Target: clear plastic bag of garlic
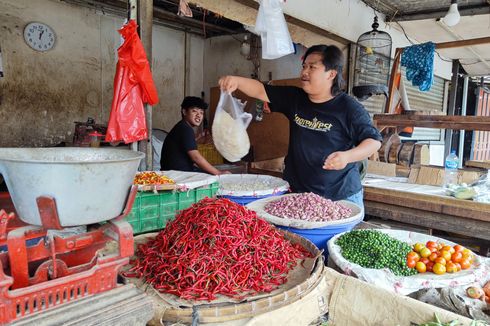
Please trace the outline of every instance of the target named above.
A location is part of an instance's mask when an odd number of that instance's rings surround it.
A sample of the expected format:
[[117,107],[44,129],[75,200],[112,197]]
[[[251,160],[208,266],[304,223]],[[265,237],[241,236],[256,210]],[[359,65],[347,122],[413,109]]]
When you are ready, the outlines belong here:
[[249,153],[250,146],[250,141],[246,130],[252,118],[251,114],[244,112],[244,108],[246,104],[233,97],[228,92],[221,92],[220,100],[217,107],[212,127],[213,142],[219,153],[227,160],[231,162],[236,162]]

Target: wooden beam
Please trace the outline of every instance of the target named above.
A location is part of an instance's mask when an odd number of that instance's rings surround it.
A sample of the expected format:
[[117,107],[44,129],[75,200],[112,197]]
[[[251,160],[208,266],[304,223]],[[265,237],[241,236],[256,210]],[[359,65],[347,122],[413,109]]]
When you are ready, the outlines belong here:
[[412,126],[417,127],[462,130],[473,130],[490,131],[490,117],[470,116],[456,116],[434,115],[417,115],[381,114],[375,114],[373,118],[377,127],[396,126],[403,127]]
[[[348,44],[350,41],[346,39],[328,31],[319,27],[304,21],[296,18],[284,13],[284,15],[286,22],[290,23],[310,31],[316,34],[321,35],[343,44]],[[234,0],[237,2],[254,9],[258,10],[259,6],[259,3],[253,0]]]
[[[209,35],[236,34],[239,32],[245,32],[245,28],[243,31],[237,31],[217,25],[211,23],[199,21],[191,18],[178,16],[176,13],[169,12],[154,5],[153,8],[153,24],[163,26],[177,30],[184,31],[200,36],[204,36],[203,30],[204,26]],[[86,0],[59,0],[64,2],[92,9],[95,9],[118,16],[129,17],[126,13],[128,8],[128,1],[136,3],[139,0],[94,0],[89,2]],[[137,19],[135,15],[134,19]]]
[[470,39],[454,41],[439,43],[436,44],[436,49],[442,49],[453,48],[469,46],[490,43],[490,37],[481,37],[483,38]]

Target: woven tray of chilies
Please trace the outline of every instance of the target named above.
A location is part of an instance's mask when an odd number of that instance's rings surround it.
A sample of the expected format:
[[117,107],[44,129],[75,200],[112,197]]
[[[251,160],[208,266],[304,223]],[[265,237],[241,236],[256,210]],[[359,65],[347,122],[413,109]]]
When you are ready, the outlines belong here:
[[[248,318],[277,309],[297,301],[316,288],[321,281],[324,269],[324,259],[320,250],[310,241],[291,232],[279,230],[288,241],[299,244],[309,251],[313,257],[306,259],[288,274],[288,281],[271,292],[247,297],[239,300],[223,296],[210,302],[194,302],[190,300],[182,300],[174,295],[162,293],[155,289],[142,278],[127,278],[126,280],[134,284],[148,294],[154,302],[156,312],[152,321],[171,322],[180,322],[189,323],[193,321],[193,314],[197,308],[199,312],[199,322],[204,323],[212,323],[230,321]],[[135,247],[158,235],[156,232],[135,237]]]
[[193,309],[197,306],[236,304],[254,301],[268,297],[267,306],[271,307],[270,297],[286,293],[282,300],[287,302],[291,298],[309,288],[312,282],[311,274],[322,264],[321,253],[312,243],[295,235],[282,232],[247,208],[225,198],[204,198],[190,207],[181,211],[157,235],[147,235],[136,238],[136,253],[131,262],[131,267],[122,274],[140,280],[142,287],[146,281],[147,288],[154,289],[159,299],[157,305],[164,303],[169,307],[181,307]]

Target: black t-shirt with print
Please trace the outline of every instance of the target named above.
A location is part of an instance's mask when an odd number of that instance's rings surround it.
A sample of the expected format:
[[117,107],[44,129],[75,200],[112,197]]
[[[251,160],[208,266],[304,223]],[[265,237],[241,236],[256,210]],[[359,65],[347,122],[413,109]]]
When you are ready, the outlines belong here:
[[197,145],[195,139],[194,129],[183,120],[180,120],[172,129],[165,139],[162,147],[161,158],[161,170],[169,170],[190,171],[194,171],[194,164],[188,154],[188,151],[197,149]]
[[323,165],[327,156],[334,152],[349,150],[368,138],[382,140],[380,133],[373,125],[369,114],[361,104],[347,94],[343,93],[324,103],[315,103],[310,101],[307,94],[300,88],[289,86],[276,86],[264,85],[270,102],[271,111],[284,113],[290,122],[290,133],[288,153],[285,162],[284,178],[289,182],[294,192],[312,192],[333,200],[341,200],[361,191],[362,187],[359,174],[358,162],[350,163],[342,170],[324,170]]

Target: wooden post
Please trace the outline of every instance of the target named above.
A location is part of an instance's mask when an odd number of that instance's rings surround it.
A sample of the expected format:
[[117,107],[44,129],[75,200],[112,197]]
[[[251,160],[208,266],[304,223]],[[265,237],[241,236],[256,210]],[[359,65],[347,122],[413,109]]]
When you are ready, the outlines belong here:
[[391,103],[393,99],[393,95],[395,90],[397,87],[395,80],[399,68],[401,57],[403,50],[403,48],[396,48],[394,59],[393,63],[389,82],[388,97],[388,98],[385,105],[385,113],[393,113],[391,107]]
[[356,61],[355,63],[357,46],[355,43],[350,43],[348,50],[348,67],[347,72],[348,70],[347,78],[347,93],[352,96],[352,89],[354,85],[355,67]]
[[[127,19],[130,20],[137,20],[138,12],[137,5],[137,1],[139,0],[128,0],[128,14]],[[136,151],[138,151],[138,142],[134,142],[130,144],[130,146],[131,150]],[[141,162],[140,164],[140,171],[141,169]]]
[[[139,34],[151,68],[152,62],[152,36],[153,14],[153,0],[138,0],[138,7],[137,9],[138,15]],[[139,151],[146,153],[146,160],[140,164],[140,170],[153,170],[152,136],[152,108],[150,104],[145,104],[145,110],[146,122],[148,133],[148,140],[140,141],[138,145]]]
[[[458,60],[453,60],[451,87],[449,93],[449,103],[447,111],[447,116],[454,116],[455,112],[456,105],[456,101],[458,89],[458,85],[460,64]],[[444,158],[450,153],[452,146],[452,139],[453,133],[452,129],[446,129],[445,134],[445,141]]]

